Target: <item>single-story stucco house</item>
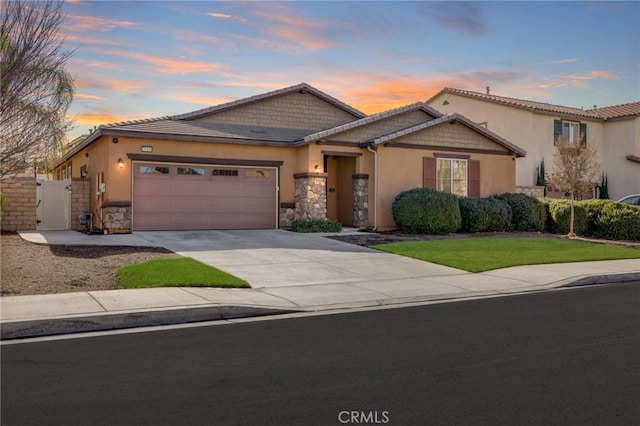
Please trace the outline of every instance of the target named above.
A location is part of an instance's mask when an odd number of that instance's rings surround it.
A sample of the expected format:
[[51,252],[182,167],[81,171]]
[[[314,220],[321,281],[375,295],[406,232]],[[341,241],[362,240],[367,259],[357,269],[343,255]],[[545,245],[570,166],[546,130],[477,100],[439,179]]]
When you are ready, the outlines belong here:
[[398,192],[423,186],[473,197],[515,190],[515,158],[525,156],[525,151],[499,136],[458,114],[444,115],[421,102],[369,116],[305,83],[180,115],[103,125],[81,140],[66,153],[56,172],[57,179],[84,178],[91,180],[90,211],[110,233],[140,230],[236,229],[287,228],[295,218],[328,218],[349,226],[386,230],[396,228],[390,208]]

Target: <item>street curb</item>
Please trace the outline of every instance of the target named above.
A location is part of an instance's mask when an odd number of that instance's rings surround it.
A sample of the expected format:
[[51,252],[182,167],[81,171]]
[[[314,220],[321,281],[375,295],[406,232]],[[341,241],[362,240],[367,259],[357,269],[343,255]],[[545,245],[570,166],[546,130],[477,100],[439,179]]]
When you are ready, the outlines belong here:
[[598,275],[590,275],[579,278],[574,277],[554,283],[554,287],[574,287],[592,285],[633,281],[640,281],[640,272],[632,272],[630,273],[614,273]]
[[0,340],[6,340],[66,334],[134,328],[141,327],[170,325],[209,321],[233,319],[301,312],[297,310],[277,308],[229,305],[216,305],[214,306],[171,308],[156,310],[108,313],[14,320],[3,321],[0,327]]

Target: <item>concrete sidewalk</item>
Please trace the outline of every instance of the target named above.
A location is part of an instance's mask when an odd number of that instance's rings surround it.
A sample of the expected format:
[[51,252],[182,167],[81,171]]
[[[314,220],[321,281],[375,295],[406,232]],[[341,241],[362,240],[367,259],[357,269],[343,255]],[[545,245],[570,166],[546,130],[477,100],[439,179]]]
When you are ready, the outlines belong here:
[[[253,285],[251,289],[185,288],[163,288],[97,291],[30,296],[7,296],[0,298],[1,338],[6,339],[53,334],[204,321],[293,312],[322,311],[349,308],[357,308],[471,298],[547,290],[564,286],[640,280],[640,263],[638,259],[523,266],[478,273],[472,273],[389,254],[324,238],[275,233],[252,233],[249,239],[246,233],[232,231],[215,235],[217,242],[227,239],[224,249],[215,249],[194,235],[186,239],[175,233],[129,235],[155,246],[159,240],[169,249],[205,261],[246,279]],[[47,243],[54,239],[49,235]]]

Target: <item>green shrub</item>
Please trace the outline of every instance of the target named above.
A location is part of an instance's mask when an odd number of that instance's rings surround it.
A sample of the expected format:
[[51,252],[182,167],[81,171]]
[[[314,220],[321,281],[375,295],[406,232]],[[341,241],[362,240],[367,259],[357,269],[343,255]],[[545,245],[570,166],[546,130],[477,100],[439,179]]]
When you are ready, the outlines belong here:
[[604,200],[595,199],[578,202],[586,210],[586,234],[599,238],[615,240],[640,240],[640,207],[630,205],[623,203],[619,203],[609,200]]
[[505,202],[512,208],[512,216],[513,230],[520,231],[543,231],[545,227],[546,215],[545,209],[541,201],[534,197],[520,193],[504,193],[493,197]]
[[[544,203],[547,209],[546,230],[551,233],[567,234],[570,230],[570,226],[571,208],[569,200],[559,199],[546,199]],[[585,235],[587,227],[586,222],[587,214],[585,209],[577,201],[574,205],[574,233],[578,235]]]
[[417,188],[402,192],[397,195],[392,205],[392,212],[394,220],[402,232],[414,234],[445,234],[457,232],[461,225],[461,216],[457,196],[425,188]]
[[337,222],[325,219],[296,219],[292,221],[290,230],[294,232],[304,233],[325,232],[342,232],[342,224]]
[[512,210],[509,204],[502,200],[494,198],[485,198],[483,204],[488,216],[488,225],[486,231],[493,232],[502,232],[511,230],[513,225],[513,215]]
[[460,197],[459,203],[462,221],[461,231],[473,233],[476,232],[496,232],[507,231],[511,228],[512,214],[510,206],[505,202],[501,200],[493,198],[472,198]]
[[489,219],[487,213],[483,207],[482,203],[483,199],[462,197],[458,199],[461,216],[461,232],[475,233],[478,232],[485,232],[488,226]]

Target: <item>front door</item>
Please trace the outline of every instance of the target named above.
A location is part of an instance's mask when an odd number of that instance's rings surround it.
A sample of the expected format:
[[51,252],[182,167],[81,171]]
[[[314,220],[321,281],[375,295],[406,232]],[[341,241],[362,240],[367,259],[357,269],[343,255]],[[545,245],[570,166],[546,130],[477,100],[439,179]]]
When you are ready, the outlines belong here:
[[325,159],[327,178],[327,218],[339,222],[344,226],[353,226],[353,177],[356,161],[355,157],[341,156],[326,156]]

